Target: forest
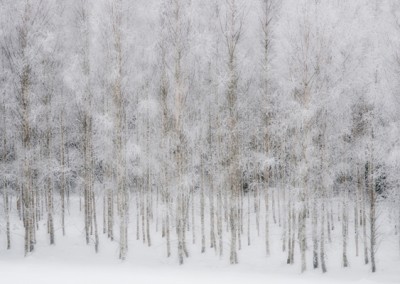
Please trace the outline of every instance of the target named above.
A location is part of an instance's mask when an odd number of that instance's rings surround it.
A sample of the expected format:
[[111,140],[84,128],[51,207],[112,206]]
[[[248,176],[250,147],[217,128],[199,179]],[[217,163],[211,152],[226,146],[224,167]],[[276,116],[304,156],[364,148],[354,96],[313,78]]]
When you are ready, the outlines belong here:
[[380,249],[385,244],[396,252],[398,267],[400,252],[400,2],[395,0],[203,0],[135,0],[0,0],[0,254],[14,250],[25,257],[33,256],[45,246],[57,246],[76,226],[82,231],[78,238],[97,253],[111,243],[119,249],[116,258],[126,261],[135,254],[135,246],[162,246],[162,255],[179,265],[210,251],[215,258],[233,265],[241,263],[241,254],[254,245],[266,259],[272,257],[288,266],[295,264],[300,273],[313,269],[326,273],[332,265],[352,270],[353,263],[360,262],[373,273],[390,261]]

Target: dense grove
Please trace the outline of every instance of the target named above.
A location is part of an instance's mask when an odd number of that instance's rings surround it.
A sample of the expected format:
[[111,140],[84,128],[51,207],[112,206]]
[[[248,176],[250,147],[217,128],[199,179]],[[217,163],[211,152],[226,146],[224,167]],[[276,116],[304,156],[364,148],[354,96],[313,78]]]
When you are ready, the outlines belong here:
[[190,254],[187,243],[195,242],[202,253],[211,248],[234,264],[241,262],[237,252],[252,244],[252,238],[263,238],[266,258],[270,254],[271,230],[279,230],[281,237],[274,241],[287,255],[287,263],[300,262],[302,272],[311,266],[326,272],[326,245],[340,244],[343,267],[349,266],[349,247],[375,271],[377,267],[375,258],[380,240],[399,239],[393,245],[400,253],[400,105],[399,96],[400,5],[397,0],[349,1],[317,0],[208,0],[204,1],[172,0],[153,1],[141,0],[0,0],[0,192],[1,198],[0,231],[5,237],[1,248],[13,249],[14,223],[23,226],[25,255],[34,254],[38,228],[46,228],[50,245],[57,244],[57,238],[68,237],[67,220],[71,203],[78,203],[86,242],[98,250],[101,246],[99,235],[104,234],[112,241],[118,241],[120,259],[127,257],[129,239],[138,238],[150,247],[153,234],[160,234],[164,240],[166,257],[175,256],[181,265]]

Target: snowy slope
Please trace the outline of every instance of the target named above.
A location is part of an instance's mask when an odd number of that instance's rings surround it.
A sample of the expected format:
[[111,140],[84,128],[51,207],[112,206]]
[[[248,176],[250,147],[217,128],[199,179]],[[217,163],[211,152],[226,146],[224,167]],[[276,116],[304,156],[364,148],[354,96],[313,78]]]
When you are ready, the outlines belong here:
[[[287,265],[285,254],[281,252],[281,245],[279,228],[275,227],[271,234],[271,256],[266,258],[262,238],[252,235],[250,247],[243,239],[242,249],[239,253],[239,264],[233,266],[229,264],[228,256],[228,244],[225,244],[225,255],[220,259],[212,249],[208,248],[205,254],[201,254],[199,244],[193,245],[191,236],[188,237],[190,256],[182,267],[178,264],[174,239],[172,239],[173,255],[167,259],[165,255],[165,241],[160,237],[160,233],[153,232],[153,245],[149,248],[140,240],[130,240],[128,259],[124,262],[118,261],[118,241],[111,242],[102,234],[100,241],[100,251],[96,255],[93,245],[85,245],[83,223],[78,214],[74,218],[68,217],[67,236],[63,238],[58,227],[55,247],[48,245],[44,222],[38,234],[38,243],[33,254],[23,257],[23,233],[22,228],[14,228],[13,235],[13,248],[9,251],[4,249],[4,234],[1,234],[0,265],[0,275],[1,283],[30,283],[34,284],[59,283],[161,283],[165,284],[190,283],[198,284],[225,283],[342,283],[400,283],[400,259],[397,253],[397,248],[392,246],[396,242],[383,238],[378,254],[378,272],[374,274],[370,272],[370,267],[363,264],[362,256],[355,258],[353,250],[349,251],[350,268],[345,269],[340,266],[340,247],[327,246],[327,261],[328,271],[325,275],[319,270],[312,270],[311,263],[311,255],[308,255],[308,272],[300,274],[299,257],[295,255],[295,265]],[[130,232],[132,239],[136,239],[132,223]]]

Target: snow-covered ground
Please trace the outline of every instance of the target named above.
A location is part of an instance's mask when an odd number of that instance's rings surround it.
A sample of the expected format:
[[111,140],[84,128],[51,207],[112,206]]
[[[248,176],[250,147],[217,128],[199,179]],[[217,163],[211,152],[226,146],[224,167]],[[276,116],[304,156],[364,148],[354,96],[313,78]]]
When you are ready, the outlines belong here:
[[281,252],[280,230],[275,226],[271,233],[271,256],[266,258],[262,237],[257,237],[253,231],[251,247],[247,245],[247,239],[242,239],[242,249],[239,253],[239,264],[233,266],[228,264],[228,243],[225,244],[224,257],[218,257],[213,249],[208,248],[205,254],[200,253],[198,234],[196,245],[192,245],[192,236],[188,234],[190,256],[182,267],[178,265],[175,247],[176,243],[172,241],[173,255],[168,259],[165,255],[165,244],[159,233],[153,232],[152,247],[145,246],[142,241],[137,241],[132,223],[128,259],[122,263],[118,258],[118,241],[111,242],[101,234],[100,239],[100,251],[96,255],[93,245],[86,246],[82,221],[78,214],[75,218],[68,217],[67,236],[62,238],[60,229],[58,228],[55,247],[48,245],[44,222],[38,234],[38,241],[33,254],[23,257],[23,236],[21,228],[13,228],[13,249],[8,251],[4,249],[4,231],[0,232],[0,283],[42,284],[85,283],[138,283],[142,284],[153,283],[174,284],[185,283],[198,284],[227,283],[231,284],[285,283],[400,283],[400,260],[396,240],[382,239],[378,254],[378,273],[372,274],[368,265],[364,265],[362,255],[356,258],[353,249],[349,250],[350,268],[342,268],[340,260],[341,248],[327,245],[327,262],[328,272],[323,275],[320,269],[314,271],[311,266],[311,255],[308,255],[308,269],[306,273],[300,274],[299,257],[295,255],[295,265],[286,265],[285,253]]

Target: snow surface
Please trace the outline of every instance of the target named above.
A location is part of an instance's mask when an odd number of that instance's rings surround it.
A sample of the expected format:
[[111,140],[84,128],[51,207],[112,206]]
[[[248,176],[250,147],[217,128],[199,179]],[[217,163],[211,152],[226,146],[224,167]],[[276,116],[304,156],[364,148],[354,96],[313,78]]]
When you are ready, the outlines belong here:
[[[229,243],[225,244],[223,257],[219,258],[213,249],[208,248],[205,254],[200,254],[199,235],[197,235],[197,244],[192,246],[192,235],[188,234],[187,239],[189,244],[190,256],[181,267],[178,263],[176,253],[176,242],[172,239],[173,255],[167,259],[165,255],[165,243],[159,233],[153,232],[152,246],[148,247],[141,240],[137,240],[133,222],[131,227],[128,259],[123,262],[118,259],[118,241],[111,242],[101,232],[100,237],[100,250],[97,255],[94,251],[94,246],[85,244],[83,222],[77,213],[76,218],[68,217],[67,222],[67,235],[62,237],[60,227],[56,232],[56,245],[50,246],[46,237],[45,222],[41,224],[41,228],[38,232],[38,242],[33,253],[24,258],[23,253],[23,229],[13,226],[13,248],[7,252],[4,247],[4,230],[0,231],[0,283],[42,284],[85,283],[132,283],[149,284],[156,283],[169,284],[190,283],[197,284],[228,283],[233,284],[286,283],[400,283],[400,261],[397,244],[394,238],[390,240],[383,238],[378,253],[378,272],[374,274],[370,272],[370,266],[364,265],[362,255],[356,258],[351,248],[349,252],[350,267],[345,269],[340,266],[340,247],[327,246],[327,262],[328,272],[323,275],[320,269],[313,270],[311,266],[311,255],[308,255],[308,271],[301,275],[298,255],[295,256],[295,264],[287,266],[285,253],[281,252],[281,245],[279,229],[274,227],[271,233],[271,256],[266,258],[262,237],[255,236],[256,232],[252,231],[252,245],[247,247],[247,238],[243,237],[242,243],[243,247],[239,254],[239,264],[233,266],[228,263]],[[228,242],[228,235],[224,240]]]

